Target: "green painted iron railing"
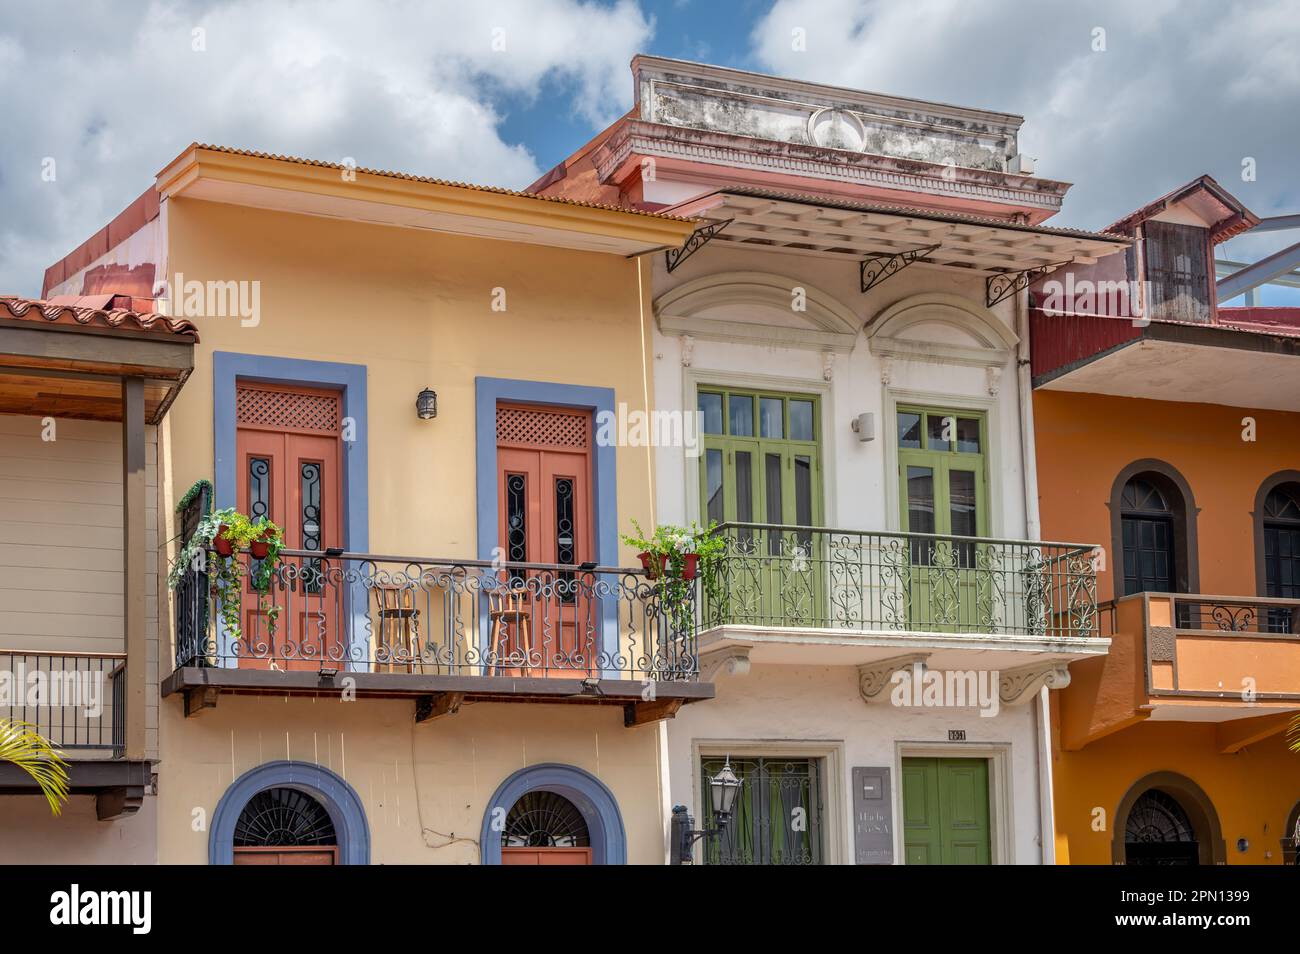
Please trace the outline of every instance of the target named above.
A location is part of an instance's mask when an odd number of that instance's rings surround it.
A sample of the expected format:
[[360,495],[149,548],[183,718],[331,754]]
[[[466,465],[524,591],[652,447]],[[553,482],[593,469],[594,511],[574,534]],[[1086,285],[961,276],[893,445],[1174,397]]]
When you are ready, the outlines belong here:
[[1083,545],[896,532],[874,532],[750,523],[726,523],[715,530],[726,539],[726,549],[705,574],[701,603],[702,628],[730,625],[870,631],[1010,635],[1049,638],[1091,637],[1098,634],[1095,564],[1097,548]]

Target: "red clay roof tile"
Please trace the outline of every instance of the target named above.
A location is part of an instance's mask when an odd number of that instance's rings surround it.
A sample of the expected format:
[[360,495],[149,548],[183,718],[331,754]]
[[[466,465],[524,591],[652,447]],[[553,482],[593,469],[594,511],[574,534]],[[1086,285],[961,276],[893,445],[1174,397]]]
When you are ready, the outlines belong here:
[[144,332],[173,337],[187,337],[195,342],[199,341],[197,329],[189,320],[173,318],[157,313],[116,308],[106,309],[10,296],[0,296],[0,319],[10,318],[20,320],[58,324],[71,324],[113,330]]

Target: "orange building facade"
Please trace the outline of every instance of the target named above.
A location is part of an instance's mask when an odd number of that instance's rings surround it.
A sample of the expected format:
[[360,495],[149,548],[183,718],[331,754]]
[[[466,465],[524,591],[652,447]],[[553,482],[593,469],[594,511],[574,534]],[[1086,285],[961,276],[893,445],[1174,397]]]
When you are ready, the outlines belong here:
[[1220,308],[1214,303],[1213,245],[1257,220],[1212,180],[1203,177],[1114,225],[1133,239],[1126,275],[1139,318],[1060,297],[1061,285],[1103,277],[1081,271],[1036,286],[1032,316],[1035,437],[1041,519],[1044,537],[1095,542],[1100,633],[1112,639],[1108,654],[1074,664],[1069,685],[1051,694],[1057,862],[1073,864],[1295,864],[1300,818],[1300,755],[1288,749],[1288,729],[1300,708],[1300,315],[1282,309],[1266,323],[1255,310]]

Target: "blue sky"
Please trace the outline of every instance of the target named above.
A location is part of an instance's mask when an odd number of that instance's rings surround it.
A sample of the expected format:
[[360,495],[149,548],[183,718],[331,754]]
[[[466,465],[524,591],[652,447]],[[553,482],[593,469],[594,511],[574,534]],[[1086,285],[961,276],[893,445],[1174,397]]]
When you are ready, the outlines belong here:
[[[0,99],[7,121],[0,159],[0,292],[37,294],[43,270],[111,219],[152,182],[153,175],[194,140],[510,187],[523,187],[632,106],[631,56],[648,52],[888,93],[1024,114],[1021,149],[1038,160],[1038,175],[1075,183],[1056,223],[1096,229],[1197,175],[1209,172],[1261,216],[1300,212],[1300,0],[1034,0],[1031,16],[1023,0],[383,0],[146,0],[48,0],[0,5]],[[1220,252],[1249,262],[1300,239],[1300,234],[1281,232],[1233,239]],[[793,28],[806,33],[807,50],[792,49]],[[1254,181],[1240,177],[1247,157],[1259,171]]]

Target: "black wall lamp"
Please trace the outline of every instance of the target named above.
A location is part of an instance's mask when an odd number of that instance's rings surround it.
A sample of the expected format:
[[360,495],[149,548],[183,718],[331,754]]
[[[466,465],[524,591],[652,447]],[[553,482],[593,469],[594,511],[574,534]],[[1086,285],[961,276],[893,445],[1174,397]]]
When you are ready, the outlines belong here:
[[425,420],[436,418],[437,414],[437,396],[436,392],[428,388],[421,391],[417,397],[416,405],[417,413],[420,419]]
[[722,769],[708,780],[712,813],[716,827],[712,829],[694,830],[694,820],[689,814],[686,806],[678,805],[673,807],[670,833],[671,841],[670,862],[675,865],[693,865],[693,847],[696,842],[704,838],[720,836],[730,822],[743,780],[737,777],[731,767],[728,757]]

